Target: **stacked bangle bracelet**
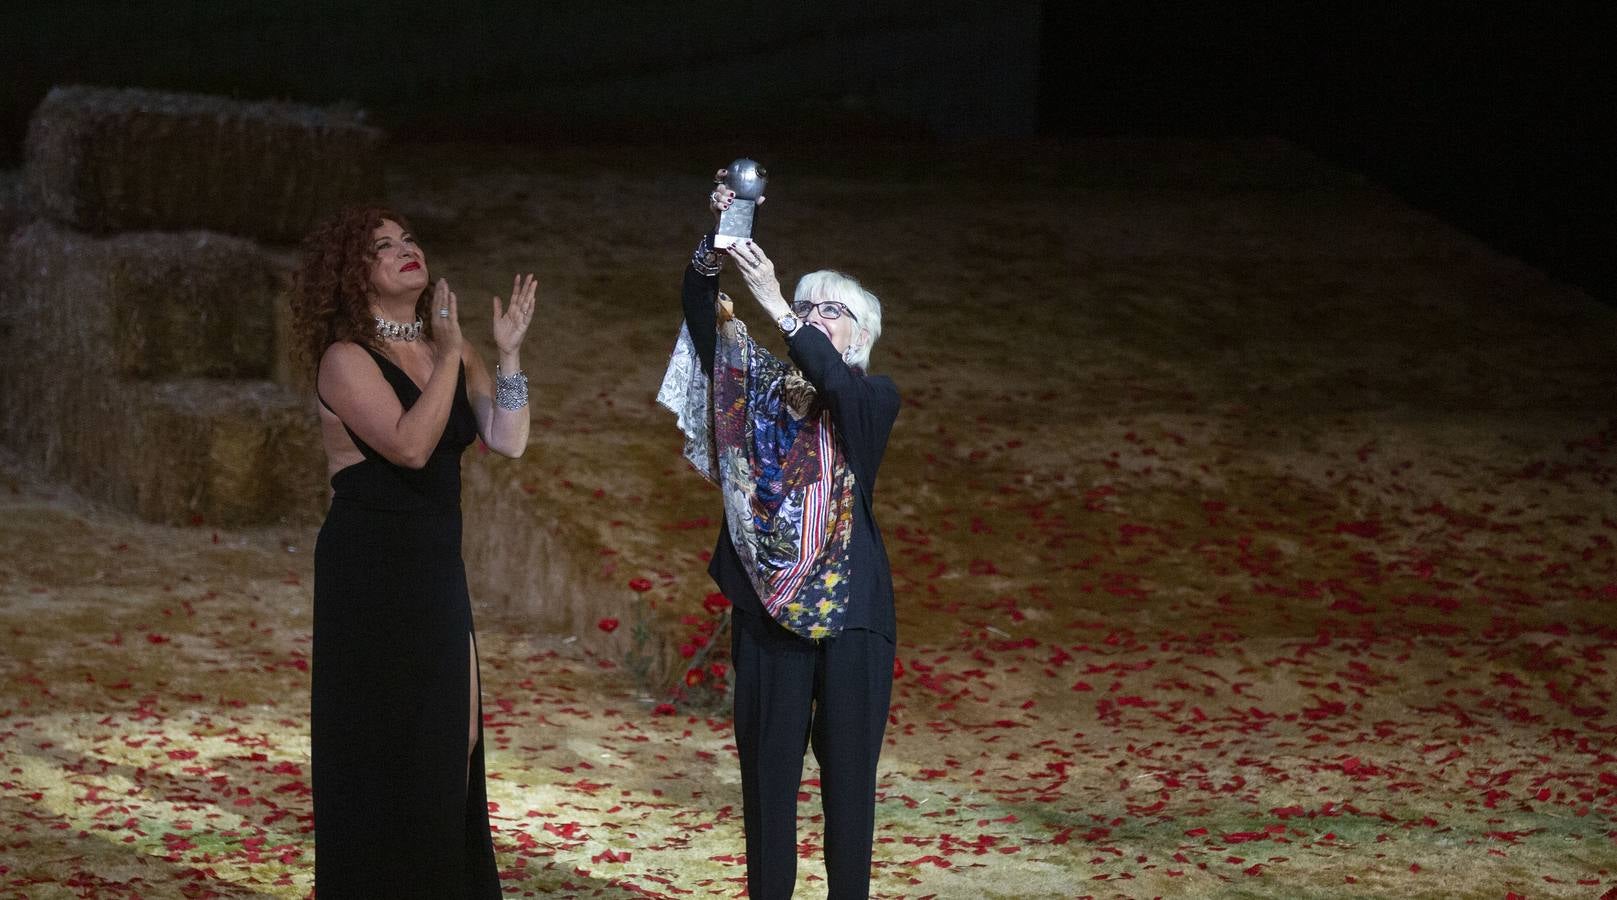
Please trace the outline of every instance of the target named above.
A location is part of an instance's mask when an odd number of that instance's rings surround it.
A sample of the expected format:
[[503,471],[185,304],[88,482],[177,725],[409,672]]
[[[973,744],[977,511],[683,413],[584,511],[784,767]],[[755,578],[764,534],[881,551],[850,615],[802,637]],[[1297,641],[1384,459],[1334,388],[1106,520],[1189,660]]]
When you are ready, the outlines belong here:
[[497,364],[496,371],[495,400],[500,408],[513,411],[518,410],[528,404],[528,380],[526,374],[520,371],[511,375],[501,374]]
[[691,262],[692,267],[700,274],[707,276],[715,276],[721,273],[722,267],[722,255],[713,248],[709,234],[703,236],[692,255]]

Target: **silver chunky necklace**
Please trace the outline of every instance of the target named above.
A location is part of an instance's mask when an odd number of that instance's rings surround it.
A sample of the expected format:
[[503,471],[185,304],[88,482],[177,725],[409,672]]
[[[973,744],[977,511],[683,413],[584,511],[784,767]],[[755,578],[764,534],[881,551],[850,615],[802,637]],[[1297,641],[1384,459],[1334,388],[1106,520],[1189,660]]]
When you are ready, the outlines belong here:
[[378,315],[375,318],[378,338],[388,341],[400,341],[411,342],[417,340],[421,333],[423,326],[422,320],[418,317],[413,323],[408,324],[392,321]]

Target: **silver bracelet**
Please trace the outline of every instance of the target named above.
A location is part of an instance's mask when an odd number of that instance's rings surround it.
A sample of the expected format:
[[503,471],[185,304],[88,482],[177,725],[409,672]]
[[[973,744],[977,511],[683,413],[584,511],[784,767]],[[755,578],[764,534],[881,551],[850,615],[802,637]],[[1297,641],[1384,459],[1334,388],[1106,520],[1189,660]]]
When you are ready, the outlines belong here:
[[692,267],[700,274],[708,277],[719,275],[722,270],[723,257],[712,246],[710,236],[705,233],[692,255],[691,262]]
[[520,371],[508,376],[500,373],[497,365],[495,400],[500,408],[512,411],[519,410],[528,404],[528,380],[526,374]]

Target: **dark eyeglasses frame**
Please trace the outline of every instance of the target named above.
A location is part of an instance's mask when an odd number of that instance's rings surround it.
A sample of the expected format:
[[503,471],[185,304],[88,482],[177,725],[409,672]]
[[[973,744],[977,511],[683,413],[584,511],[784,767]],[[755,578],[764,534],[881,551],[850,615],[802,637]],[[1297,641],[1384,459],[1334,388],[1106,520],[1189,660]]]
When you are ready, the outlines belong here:
[[857,316],[842,302],[826,300],[817,302],[805,301],[794,302],[791,308],[793,315],[800,319],[805,319],[814,310],[818,309],[823,319],[833,320],[845,315],[855,322],[859,321]]

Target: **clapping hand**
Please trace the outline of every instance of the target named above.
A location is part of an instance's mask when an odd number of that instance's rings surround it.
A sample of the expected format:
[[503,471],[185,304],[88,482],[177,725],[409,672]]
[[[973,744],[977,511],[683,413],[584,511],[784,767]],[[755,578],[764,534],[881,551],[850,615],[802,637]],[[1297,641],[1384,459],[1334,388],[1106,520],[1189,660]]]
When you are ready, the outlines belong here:
[[500,297],[493,297],[493,328],[495,343],[501,354],[509,355],[517,352],[532,320],[536,302],[536,277],[531,273],[524,276],[519,274],[514,278],[512,293],[502,312]]
[[436,318],[432,329],[433,349],[439,361],[458,360],[461,352],[462,334],[458,317],[458,301],[456,296],[451,290],[446,279],[441,278],[435,283],[432,305]]

